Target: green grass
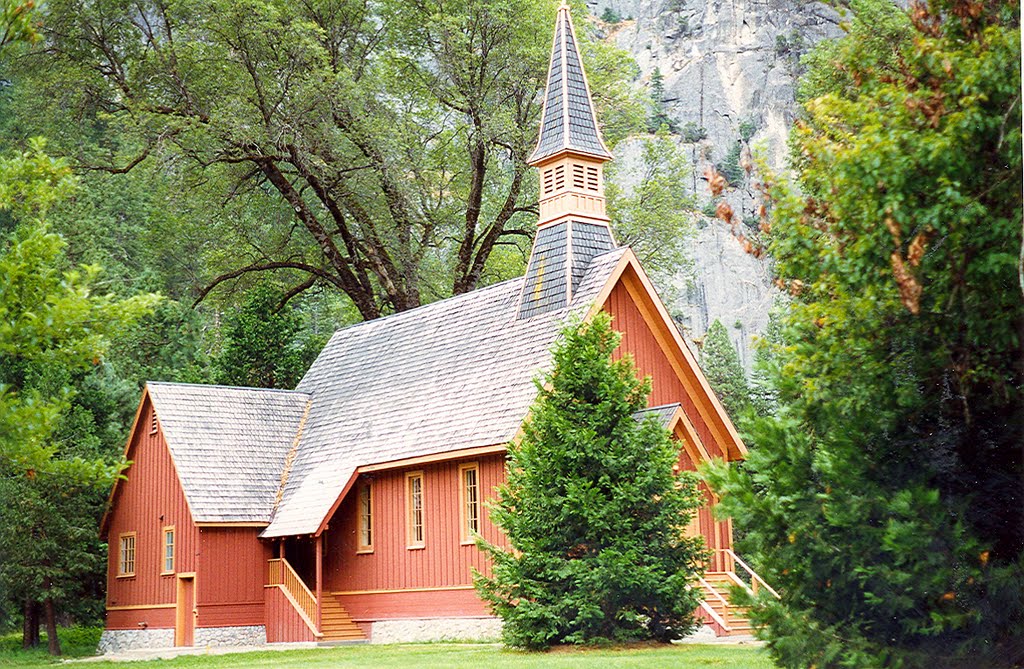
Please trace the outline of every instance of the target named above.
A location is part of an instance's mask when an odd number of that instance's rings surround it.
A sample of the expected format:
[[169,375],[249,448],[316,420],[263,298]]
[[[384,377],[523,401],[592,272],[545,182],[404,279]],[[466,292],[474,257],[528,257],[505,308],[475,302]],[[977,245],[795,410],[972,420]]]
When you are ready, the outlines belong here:
[[[47,639],[44,632],[41,636],[41,644],[39,648],[26,651],[21,648],[21,633],[17,632],[0,636],[0,667],[13,666],[45,666],[54,662],[47,652]],[[97,627],[58,628],[58,635],[65,658],[91,656],[95,654],[102,629]]]
[[[496,645],[484,644],[437,644],[369,645],[282,651],[266,651],[225,655],[201,655],[181,656],[174,659],[127,663],[93,662],[74,665],[82,669],[101,669],[116,667],[122,669],[169,668],[247,668],[251,667],[338,668],[462,668],[472,669],[579,668],[593,669],[627,667],[638,669],[660,669],[670,666],[724,669],[769,669],[773,666],[764,651],[756,647],[711,645],[650,646],[604,649],[559,649],[544,653],[530,653],[506,650]],[[52,666],[52,661],[43,653],[0,650],[0,666],[35,667]]]

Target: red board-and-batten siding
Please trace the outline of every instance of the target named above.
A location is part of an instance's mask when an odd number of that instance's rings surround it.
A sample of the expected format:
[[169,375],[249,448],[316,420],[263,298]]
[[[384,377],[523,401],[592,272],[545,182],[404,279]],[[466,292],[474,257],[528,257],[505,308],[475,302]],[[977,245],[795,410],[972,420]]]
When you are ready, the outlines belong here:
[[[195,574],[196,627],[259,625],[263,623],[265,570],[271,549],[257,539],[260,528],[198,528],[194,523],[161,429],[151,433],[153,410],[151,401],[145,396],[126,456],[134,462],[125,473],[126,479],[118,483],[107,526],[108,550],[107,629],[138,629],[142,622],[149,628],[174,628],[178,574]],[[126,532],[136,532],[136,564],[134,577],[118,577],[119,535]],[[175,527],[175,572],[163,576],[163,529],[166,525]]]
[[[324,579],[326,591],[337,593],[342,604],[356,621],[400,617],[469,616],[487,615],[487,610],[472,588],[472,568],[488,573],[489,563],[473,543],[463,543],[460,509],[460,465],[476,463],[481,501],[494,498],[496,487],[505,480],[504,453],[431,464],[406,469],[379,471],[362,475],[358,484],[338,508],[324,537]],[[422,548],[409,548],[407,537],[407,472],[422,471],[424,504],[424,540]],[[358,489],[366,481],[372,486],[373,552],[358,553]],[[504,543],[504,537],[491,521],[486,507],[481,503],[480,530],[483,538],[495,543]]]
[[[161,575],[163,558],[163,528],[170,525],[175,527],[175,572],[195,572],[198,532],[189,510],[161,430],[151,433],[153,407],[150,399],[144,398],[127,455],[134,462],[125,473],[126,479],[118,483],[107,529],[109,549],[108,556],[107,628],[112,629],[138,629],[141,622],[152,628],[174,628],[177,579],[175,574]],[[136,532],[135,577],[118,577],[119,536],[127,532]]]
[[[725,445],[717,442],[712,432],[678,377],[667,355],[637,305],[626,284],[628,277],[623,277],[610,293],[603,307],[613,318],[612,327],[622,333],[622,341],[614,356],[618,358],[625,354],[632,355],[639,376],[651,376],[652,389],[649,406],[658,406],[679,402],[711,458],[727,458]],[[714,497],[703,482],[701,488],[708,503],[698,511],[700,529],[708,549],[714,551],[709,571],[725,570],[728,564],[718,550],[732,548],[732,534],[729,521],[715,521],[713,515]],[[680,457],[680,466],[685,469],[695,469],[691,459],[683,452]]]

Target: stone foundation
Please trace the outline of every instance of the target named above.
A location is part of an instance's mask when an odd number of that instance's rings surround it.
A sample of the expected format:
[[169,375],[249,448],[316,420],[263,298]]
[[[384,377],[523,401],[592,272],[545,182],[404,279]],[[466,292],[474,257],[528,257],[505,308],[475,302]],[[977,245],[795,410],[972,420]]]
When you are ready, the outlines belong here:
[[196,628],[194,634],[194,645],[198,647],[235,646],[243,646],[262,645],[267,643],[266,627],[262,625],[254,626],[221,627],[213,628]]
[[475,618],[435,618],[382,620],[371,623],[370,642],[376,644],[443,641],[499,641],[501,633],[502,625],[499,619],[492,617],[479,617]]
[[127,650],[174,647],[174,629],[148,629],[120,630],[103,630],[98,647],[98,651],[103,654],[116,653]]

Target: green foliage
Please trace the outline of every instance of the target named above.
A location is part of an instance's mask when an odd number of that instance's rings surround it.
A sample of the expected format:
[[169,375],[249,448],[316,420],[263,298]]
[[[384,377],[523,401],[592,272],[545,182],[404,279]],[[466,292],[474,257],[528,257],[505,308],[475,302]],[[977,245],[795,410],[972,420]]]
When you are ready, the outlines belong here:
[[758,129],[753,119],[747,119],[740,122],[738,129],[741,141],[742,141],[748,144]]
[[0,0],[0,59],[4,56],[6,50],[15,44],[37,42],[40,37],[37,27],[33,20],[33,11],[35,4],[32,0],[23,1],[13,0]]
[[659,68],[655,68],[651,76],[649,110],[647,122],[647,131],[653,133],[659,132],[663,128],[671,132],[678,132],[678,123],[670,117],[664,105],[665,90],[664,85],[664,78]]
[[95,295],[90,292],[101,270],[96,265],[70,269],[63,266],[64,243],[61,237],[48,231],[43,218],[47,210],[72,187],[67,167],[46,157],[38,143],[31,152],[0,160],[0,209],[14,214],[17,225],[0,248],[0,372],[0,462],[4,468],[11,467],[22,471],[74,467],[89,478],[100,473],[89,462],[54,460],[56,449],[49,441],[55,420],[68,401],[66,385],[47,383],[46,378],[64,370],[82,370],[98,363],[108,344],[108,338],[151,309],[158,299],[154,294],[118,299],[108,295]]
[[214,380],[220,384],[241,386],[292,389],[297,384],[324,342],[317,337],[304,343],[300,339],[302,324],[300,316],[288,305],[281,305],[282,294],[272,288],[259,286],[249,292],[245,302],[235,313],[227,317],[224,327],[222,349],[214,363],[215,373]]
[[[1024,380],[1022,376],[1024,309],[1017,265],[1022,244],[1020,38],[1016,4],[940,1],[918,8],[910,19],[883,1],[860,1],[848,36],[812,57],[804,119],[792,135],[797,184],[770,179],[773,214],[770,247],[781,281],[794,295],[779,345],[770,346],[769,373],[779,394],[778,416],[754,421],[747,431],[751,454],[744,468],[717,469],[711,478],[725,509],[745,532],[743,545],[759,570],[782,594],[782,601],[758,601],[753,612],[772,655],[783,667],[901,667],[1020,666],[1024,633],[1024,517],[1018,494],[1024,473],[1020,435],[1024,433]],[[881,26],[888,50],[879,54],[871,36]]]
[[689,121],[684,123],[680,132],[683,141],[687,143],[695,143],[707,138],[707,131],[705,128],[698,126],[694,121]]
[[601,20],[610,24],[619,24],[622,20],[622,16],[614,9],[610,6],[607,6],[601,14]]
[[493,578],[475,574],[477,590],[504,622],[503,637],[510,646],[540,649],[557,643],[580,644],[648,639],[667,641],[684,635],[696,625],[692,615],[700,597],[687,586],[694,581],[704,555],[700,538],[685,538],[682,530],[701,502],[692,475],[672,473],[678,450],[665,430],[652,420],[638,422],[633,414],[646,406],[650,382],[637,380],[631,360],[610,360],[621,337],[611,329],[610,317],[600,313],[592,322],[566,327],[554,351],[554,368],[538,385],[539,393],[519,444],[510,444],[508,478],[491,513],[511,544],[509,550],[477,540],[493,560]]
[[730,416],[734,419],[751,405],[750,389],[736,349],[733,345],[724,326],[716,319],[709,327],[703,341],[701,352],[701,367],[708,381]]
[[[95,621],[100,617],[99,593],[105,552],[95,529],[108,489],[119,469],[110,445],[122,438],[128,396],[136,391],[99,365],[111,338],[154,307],[159,296],[150,294],[121,299],[92,293],[100,273],[99,266],[70,267],[64,255],[65,241],[47,228],[46,215],[75,186],[66,165],[43,154],[41,142],[34,142],[31,151],[0,160],[0,209],[8,213],[11,226],[0,243],[0,354],[0,587],[5,603],[45,603],[52,625],[57,605],[69,601],[79,602],[64,612]],[[60,654],[60,646],[50,638],[50,653]]]
[[745,171],[741,163],[742,145],[738,140],[732,144],[729,150],[716,166],[718,172],[726,178],[730,185],[735,186],[742,185],[745,179]]
[[686,267],[687,259],[686,241],[694,234],[695,199],[685,186],[691,170],[688,160],[665,128],[654,136],[640,139],[640,165],[621,162],[608,164],[606,193],[608,201],[608,210],[618,243],[630,246],[637,254],[647,271],[667,286],[670,282],[670,278]]
[[[109,221],[125,235],[81,235],[87,244],[109,249],[134,284],[145,271],[176,263],[178,285],[160,288],[176,299],[185,299],[182,275],[205,287],[236,281],[241,274],[269,274],[286,289],[328,288],[346,296],[365,319],[408,308],[522,272],[502,247],[521,243],[532,230],[536,192],[533,172],[524,162],[535,141],[554,10],[553,1],[366,2],[343,0],[325,5],[245,0],[150,2],[129,6],[120,0],[89,3],[53,0],[43,10],[49,48],[18,61],[11,92],[11,134],[44,133],[77,164],[116,173],[114,179],[139,180],[134,187],[117,187],[96,176],[98,199],[81,208],[85,220],[75,230],[95,230]],[[634,132],[644,121],[643,101],[633,84],[637,67],[621,49],[589,39],[584,12],[575,14],[599,117],[611,144]],[[134,245],[144,253],[117,253]],[[146,18],[159,15],[159,31]]]

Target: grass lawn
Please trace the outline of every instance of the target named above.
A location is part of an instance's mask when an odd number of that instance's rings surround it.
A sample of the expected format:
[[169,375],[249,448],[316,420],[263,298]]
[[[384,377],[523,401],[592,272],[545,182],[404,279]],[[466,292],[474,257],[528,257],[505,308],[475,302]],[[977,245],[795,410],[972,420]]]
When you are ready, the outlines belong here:
[[[718,669],[769,669],[773,666],[762,649],[746,646],[710,645],[647,646],[621,649],[559,649],[545,653],[530,653],[506,650],[491,644],[439,644],[371,645],[280,651],[270,651],[208,656],[201,655],[183,656],[170,660],[125,663],[93,662],[71,665],[80,669],[106,669],[112,667],[123,669],[143,669],[147,667],[246,668],[250,667],[341,668],[459,668],[484,669],[491,668],[580,668],[593,669],[619,667],[661,669],[665,667],[712,667]],[[54,666],[44,653],[28,653],[10,648],[10,644],[3,642],[0,646],[0,666],[35,667]]]

